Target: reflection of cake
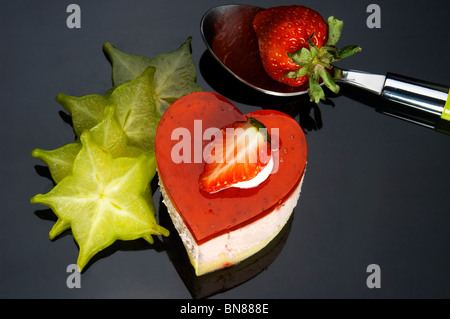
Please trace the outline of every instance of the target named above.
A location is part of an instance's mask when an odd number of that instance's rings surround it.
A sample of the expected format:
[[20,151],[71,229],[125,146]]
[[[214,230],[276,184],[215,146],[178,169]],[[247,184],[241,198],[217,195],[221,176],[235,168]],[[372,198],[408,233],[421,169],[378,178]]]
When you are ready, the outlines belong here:
[[[306,164],[306,139],[300,127],[290,116],[277,111],[257,111],[244,115],[226,99],[214,93],[199,92],[187,95],[174,103],[165,113],[158,127],[155,146],[160,186],[164,201],[174,225],[182,240],[197,276],[238,263],[264,248],[280,231],[286,223],[298,201]],[[199,177],[206,165],[202,155],[205,148],[211,140],[203,139],[208,128],[223,128],[237,121],[245,121],[249,116],[264,124],[270,136],[278,141],[271,154],[275,163],[271,174],[257,186],[247,189],[229,188],[210,194],[200,191],[198,183]],[[183,155],[183,160],[174,159],[174,153]]]

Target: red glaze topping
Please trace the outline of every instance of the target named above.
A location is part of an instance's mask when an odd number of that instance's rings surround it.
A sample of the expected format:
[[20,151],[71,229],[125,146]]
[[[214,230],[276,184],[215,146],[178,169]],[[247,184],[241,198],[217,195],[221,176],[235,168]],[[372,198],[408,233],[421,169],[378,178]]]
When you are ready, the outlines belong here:
[[[156,135],[156,157],[159,176],[169,197],[199,245],[213,238],[252,222],[266,215],[285,201],[299,184],[306,166],[307,146],[303,131],[296,121],[282,112],[271,110],[261,110],[244,115],[227,99],[215,93],[200,92],[190,94],[178,100],[166,111],[161,120]],[[245,121],[247,116],[255,118],[266,126],[272,141],[272,154],[275,164],[273,173],[265,181],[255,188],[248,189],[228,188],[213,194],[206,194],[199,189],[198,180],[204,168],[203,149],[212,141],[208,139],[203,140],[205,130],[212,128],[219,129],[237,121]]]

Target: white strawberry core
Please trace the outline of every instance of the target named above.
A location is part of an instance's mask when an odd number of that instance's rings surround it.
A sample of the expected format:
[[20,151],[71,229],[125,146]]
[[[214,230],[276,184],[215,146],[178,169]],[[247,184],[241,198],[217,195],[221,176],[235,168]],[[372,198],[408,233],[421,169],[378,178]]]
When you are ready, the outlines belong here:
[[246,189],[256,187],[266,180],[269,176],[271,173],[274,166],[274,163],[272,155],[267,165],[254,177],[253,178],[246,181],[240,182],[237,183],[232,185],[231,187],[235,187],[243,189]]

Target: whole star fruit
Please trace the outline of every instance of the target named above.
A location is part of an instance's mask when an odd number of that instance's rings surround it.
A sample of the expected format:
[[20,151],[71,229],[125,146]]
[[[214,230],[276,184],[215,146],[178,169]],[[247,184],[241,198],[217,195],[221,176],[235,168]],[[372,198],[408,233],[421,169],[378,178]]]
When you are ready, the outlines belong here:
[[82,147],[74,162],[73,169],[73,174],[62,179],[48,194],[38,194],[31,199],[31,203],[43,204],[51,208],[58,218],[50,233],[50,237],[54,237],[70,227],[74,238],[80,248],[77,262],[81,272],[92,257],[105,248],[109,246],[117,240],[131,240],[142,238],[150,243],[154,242],[152,235],[159,235],[168,236],[170,231],[157,224],[155,217],[155,208],[148,202],[147,193],[148,186],[156,172],[155,155],[153,151],[148,151],[136,158],[126,157],[114,158],[111,153],[100,147],[94,142],[90,131],[84,131],[80,139]]
[[[114,107],[108,105],[105,109],[103,119],[94,127],[90,130],[93,141],[98,145],[112,154],[113,157],[136,157],[145,152],[138,148],[129,145],[127,136],[121,127],[114,115]],[[65,177],[72,174],[73,164],[75,159],[82,147],[80,140],[78,138],[76,142],[65,145],[57,149],[53,150],[34,149],[30,155],[41,160],[48,166],[50,173],[55,183],[59,183]]]
[[144,71],[147,67],[152,66],[156,68],[153,92],[157,111],[162,115],[173,102],[185,95],[190,93],[202,91],[202,89],[196,82],[196,68],[193,61],[190,47],[192,38],[188,37],[186,41],[176,50],[168,53],[159,54],[153,58],[149,58],[144,56],[133,54],[124,53],[116,48],[107,41],[103,46],[103,50],[111,62],[112,66],[112,80],[114,86],[118,86],[128,82],[132,81]]

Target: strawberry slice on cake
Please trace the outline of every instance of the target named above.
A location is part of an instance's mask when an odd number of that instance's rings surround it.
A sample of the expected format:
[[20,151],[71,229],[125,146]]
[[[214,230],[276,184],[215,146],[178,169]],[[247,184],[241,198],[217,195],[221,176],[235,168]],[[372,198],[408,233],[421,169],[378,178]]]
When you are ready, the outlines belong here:
[[267,134],[267,130],[264,125],[254,118],[249,117],[246,121],[238,121],[221,129],[210,144],[211,151],[206,155],[204,170],[200,176],[199,181],[200,189],[211,194],[225,189],[230,187],[247,188],[255,187],[267,178],[272,171],[273,163],[271,156],[270,139]]

